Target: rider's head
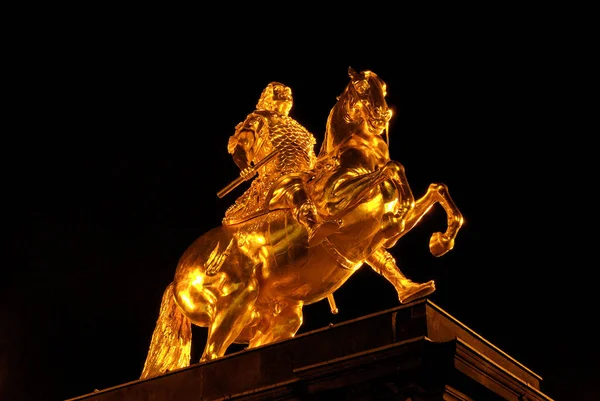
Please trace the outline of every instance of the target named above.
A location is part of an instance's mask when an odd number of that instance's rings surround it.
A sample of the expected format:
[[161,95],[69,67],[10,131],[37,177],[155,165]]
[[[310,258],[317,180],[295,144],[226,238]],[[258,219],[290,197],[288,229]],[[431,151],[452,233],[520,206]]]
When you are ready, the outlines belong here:
[[292,108],[293,102],[292,93],[290,88],[278,82],[270,82],[263,91],[256,106],[257,110],[264,110],[278,113],[287,116]]

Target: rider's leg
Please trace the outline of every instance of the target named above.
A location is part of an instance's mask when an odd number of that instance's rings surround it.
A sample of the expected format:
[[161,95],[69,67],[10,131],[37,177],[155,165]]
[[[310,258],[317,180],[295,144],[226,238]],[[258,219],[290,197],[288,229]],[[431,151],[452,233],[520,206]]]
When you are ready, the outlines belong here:
[[324,220],[319,214],[316,206],[312,200],[309,194],[302,176],[288,176],[281,182],[273,192],[272,204],[283,202],[290,208],[295,219],[306,228],[308,235],[308,243],[310,247],[321,243],[325,238],[338,230],[340,226],[339,222],[335,220]]
[[295,212],[296,220],[305,227],[308,233],[308,242],[309,246],[313,246],[322,242],[325,238],[334,233],[340,228],[340,222],[332,220],[328,221],[324,221],[318,214],[315,204],[311,200],[307,199],[303,202],[302,202]]
[[435,291],[435,284],[433,280],[423,283],[416,283],[406,277],[399,269],[394,258],[387,250],[380,248],[365,261],[373,268],[372,269],[387,279],[395,288],[398,294],[401,303],[406,303],[428,295]]
[[249,348],[257,347],[263,345],[282,340],[292,338],[302,325],[303,319],[302,310],[303,302],[294,302],[283,307],[279,313],[264,313],[261,322],[257,328],[256,333],[249,343]]
[[[399,170],[401,166],[399,163],[389,163],[380,169],[370,172],[368,171],[347,169],[341,170],[328,178],[325,184],[319,187],[324,193],[323,207],[329,215],[336,215],[356,206],[369,197],[373,196],[373,190],[390,178],[397,176]],[[413,200],[412,195],[409,188],[401,190],[407,193],[403,196],[395,195],[401,203],[400,207],[405,208],[404,204],[410,204]]]

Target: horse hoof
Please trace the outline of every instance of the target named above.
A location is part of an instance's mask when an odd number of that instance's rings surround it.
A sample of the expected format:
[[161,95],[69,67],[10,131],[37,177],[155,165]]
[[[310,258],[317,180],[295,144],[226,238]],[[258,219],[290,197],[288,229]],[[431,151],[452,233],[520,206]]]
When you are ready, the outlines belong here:
[[432,255],[438,257],[442,256],[452,249],[453,249],[454,245],[454,241],[449,239],[443,234],[440,232],[436,232],[431,236],[429,244],[430,251]]
[[427,281],[429,282],[419,284],[414,282],[404,293],[400,295],[399,299],[402,304],[410,302],[426,296],[434,292],[436,288],[434,280]]

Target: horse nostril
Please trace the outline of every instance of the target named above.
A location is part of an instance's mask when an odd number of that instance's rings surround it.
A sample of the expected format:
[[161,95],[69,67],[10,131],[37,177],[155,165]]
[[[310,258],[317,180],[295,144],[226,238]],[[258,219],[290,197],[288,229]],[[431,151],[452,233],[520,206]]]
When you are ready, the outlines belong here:
[[392,110],[386,107],[387,108],[382,107],[378,107],[374,110],[376,110],[377,117],[385,120],[388,121],[391,119],[392,115]]

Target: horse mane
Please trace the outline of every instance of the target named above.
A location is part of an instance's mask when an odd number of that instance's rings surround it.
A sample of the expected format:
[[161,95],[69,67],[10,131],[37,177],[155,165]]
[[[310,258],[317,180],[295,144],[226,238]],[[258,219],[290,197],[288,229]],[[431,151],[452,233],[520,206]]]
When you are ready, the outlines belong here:
[[[349,68],[350,81],[346,86],[344,90],[336,99],[337,101],[329,113],[327,120],[325,133],[318,156],[320,158],[331,154],[339,147],[341,143],[351,137],[347,132],[353,132],[353,129],[344,128],[342,129],[341,125],[359,125],[362,120],[356,120],[357,115],[355,106],[359,101],[358,95],[353,85],[353,81],[359,76],[365,78],[365,72],[357,73],[351,68]],[[340,132],[346,133],[345,137],[337,137]]]

